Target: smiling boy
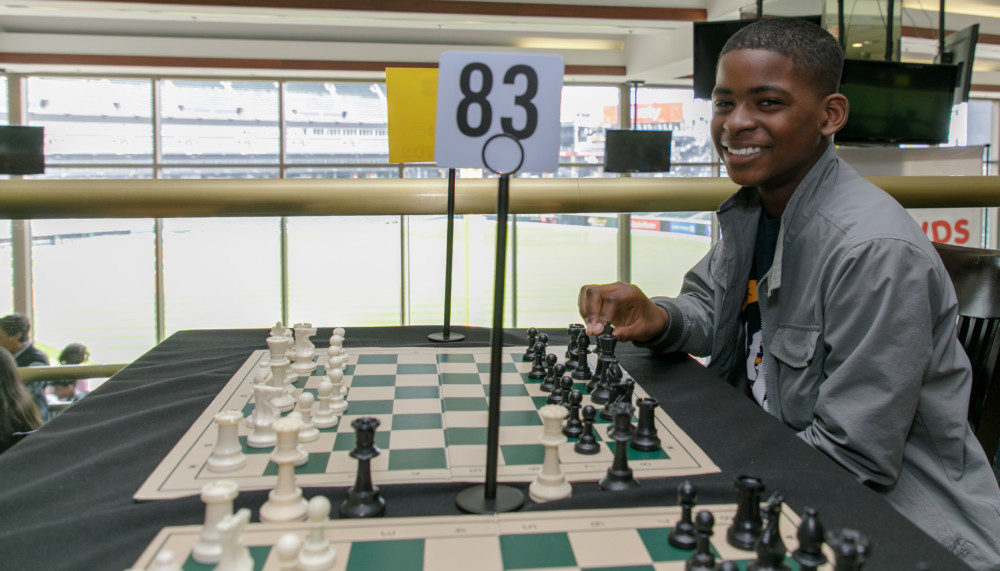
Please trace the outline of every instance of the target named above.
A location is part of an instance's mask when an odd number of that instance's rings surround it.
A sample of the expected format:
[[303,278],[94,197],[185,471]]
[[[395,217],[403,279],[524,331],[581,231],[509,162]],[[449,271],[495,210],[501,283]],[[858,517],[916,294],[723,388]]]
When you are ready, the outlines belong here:
[[1000,490],[984,454],[965,420],[971,383],[970,365],[956,337],[957,301],[948,276],[935,251],[918,226],[894,199],[869,183],[838,158],[831,138],[846,123],[850,104],[837,90],[844,57],[837,41],[818,26],[793,17],[760,20],[736,33],[721,52],[713,96],[712,138],[731,179],[743,187],[719,207],[718,215],[722,238],[686,276],[678,298],[648,298],[636,286],[623,283],[583,286],[578,301],[590,334],[601,333],[605,321],[615,324],[614,336],[660,352],[681,351],[711,358],[708,367],[752,398],[800,436],[878,492],[917,525],[977,569],[1000,569]]

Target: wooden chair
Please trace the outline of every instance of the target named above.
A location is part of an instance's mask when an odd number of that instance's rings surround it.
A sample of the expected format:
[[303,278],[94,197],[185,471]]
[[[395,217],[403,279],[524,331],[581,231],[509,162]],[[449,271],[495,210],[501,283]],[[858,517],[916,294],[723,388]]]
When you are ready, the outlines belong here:
[[994,466],[1000,439],[1000,369],[997,365],[1000,351],[1000,250],[993,250],[934,243],[955,287],[959,306],[958,333],[959,339],[972,364],[973,380],[968,419],[976,435]]

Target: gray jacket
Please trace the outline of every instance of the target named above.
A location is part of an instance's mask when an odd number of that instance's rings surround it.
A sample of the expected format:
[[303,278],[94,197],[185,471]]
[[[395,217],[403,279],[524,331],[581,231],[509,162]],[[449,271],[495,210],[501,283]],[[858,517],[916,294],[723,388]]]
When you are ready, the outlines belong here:
[[[783,214],[773,265],[758,285],[765,354],[763,363],[771,413],[883,496],[902,513],[977,569],[1000,569],[1000,488],[966,417],[971,384],[970,364],[956,337],[957,303],[953,287],[936,251],[915,222],[893,198],[865,180],[838,157],[832,144],[796,189]],[[678,298],[654,298],[670,315],[670,328],[658,339],[644,345],[660,351],[682,351],[711,358],[709,368],[738,387],[746,383],[743,333],[739,317],[748,281],[761,205],[756,190],[744,187],[720,206],[718,215],[723,237],[687,275]]]

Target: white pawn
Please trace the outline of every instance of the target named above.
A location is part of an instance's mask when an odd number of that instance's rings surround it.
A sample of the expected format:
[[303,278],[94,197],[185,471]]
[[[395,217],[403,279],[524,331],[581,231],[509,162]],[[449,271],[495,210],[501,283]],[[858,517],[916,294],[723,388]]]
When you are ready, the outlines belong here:
[[243,529],[249,521],[251,512],[246,507],[233,514],[227,516],[216,525],[222,541],[222,555],[214,571],[253,571],[254,563],[248,548],[242,542],[241,534]]
[[246,459],[238,438],[238,423],[244,419],[241,411],[231,410],[225,410],[215,414],[214,421],[218,427],[218,435],[215,447],[206,464],[207,469],[214,472],[229,472],[238,470],[246,465]]
[[247,438],[247,445],[254,448],[267,448],[272,447],[277,443],[277,438],[272,426],[279,417],[279,410],[271,403],[271,399],[279,394],[281,390],[269,385],[263,384],[253,386],[256,403],[253,414],[253,431]]
[[328,359],[326,367],[327,371],[334,368],[343,368],[342,357],[342,348],[331,344],[327,351]]
[[[305,465],[308,461],[309,455],[302,445],[301,428],[297,440],[297,449],[299,456],[294,464],[296,467]],[[302,418],[300,411],[293,411],[284,418],[294,418],[300,421],[301,424]]]
[[309,533],[298,556],[298,568],[303,571],[323,571],[333,567],[336,556],[335,550],[325,536],[325,526],[328,520],[331,509],[330,501],[324,496],[315,496],[308,501],[308,525],[310,529]]
[[298,558],[302,545],[302,541],[296,533],[289,532],[282,535],[274,546],[278,562],[278,569],[282,571],[296,571],[299,569],[298,564]]
[[149,567],[150,571],[182,571],[181,567],[177,562],[173,551],[166,549],[162,549],[156,556],[152,565]]
[[295,484],[295,462],[299,458],[298,445],[298,433],[302,422],[296,418],[285,417],[274,422],[274,430],[277,434],[278,441],[269,459],[278,466],[277,484],[269,493],[267,501],[260,506],[259,515],[261,522],[291,522],[305,519],[308,504],[302,495],[302,490]]
[[334,349],[339,356],[343,346],[344,337],[335,333],[329,338],[329,343],[328,354],[333,354]]
[[343,397],[345,393],[343,379],[343,373],[340,368],[336,368],[327,372],[326,379],[329,379],[333,387],[329,404],[330,410],[336,414],[342,414],[348,408],[348,404]]
[[191,555],[195,561],[202,564],[217,563],[221,560],[223,546],[217,526],[225,517],[233,514],[233,502],[238,494],[238,484],[231,480],[220,480],[215,482],[211,482],[202,487],[201,494],[201,499],[205,505],[205,517],[199,539],[192,550]]
[[567,438],[562,432],[562,421],[568,414],[568,410],[561,405],[545,405],[539,409],[543,424],[543,433],[538,439],[545,448],[542,470],[536,477],[529,487],[529,495],[533,501],[541,503],[571,497],[572,487],[560,469],[558,450],[560,445],[567,442]]
[[314,425],[312,421],[312,410],[315,398],[311,392],[304,391],[297,397],[298,410],[302,423],[302,427],[300,431],[299,438],[299,442],[312,442],[318,439],[319,431]]
[[[344,328],[340,327],[335,327],[332,332],[332,337],[338,337],[338,336],[342,339],[346,339],[346,334]],[[342,368],[345,367],[348,363],[349,354],[343,348],[343,342],[341,341],[340,345],[341,349],[342,361]]]
[[334,390],[333,384],[329,379],[324,377],[317,388],[318,402],[319,400],[318,409],[312,416],[312,421],[315,427],[323,429],[335,426],[339,420],[338,416],[331,410],[330,404]]

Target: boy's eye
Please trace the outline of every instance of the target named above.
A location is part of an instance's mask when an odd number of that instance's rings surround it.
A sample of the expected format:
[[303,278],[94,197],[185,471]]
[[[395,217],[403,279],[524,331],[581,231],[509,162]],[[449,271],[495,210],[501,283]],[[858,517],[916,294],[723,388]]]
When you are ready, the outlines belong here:
[[713,103],[714,107],[718,109],[727,108],[731,106],[731,102],[723,100],[718,100],[714,102]]

